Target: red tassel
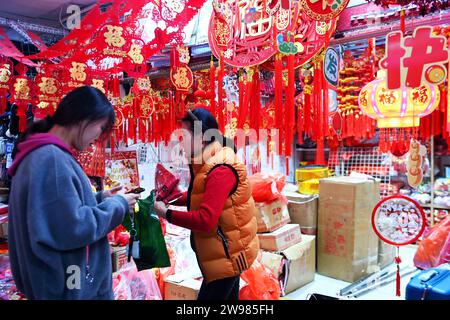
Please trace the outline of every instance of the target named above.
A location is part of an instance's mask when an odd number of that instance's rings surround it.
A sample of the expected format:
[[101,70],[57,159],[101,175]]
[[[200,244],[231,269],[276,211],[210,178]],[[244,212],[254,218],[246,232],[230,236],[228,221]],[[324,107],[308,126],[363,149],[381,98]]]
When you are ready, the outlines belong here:
[[315,163],[318,165],[325,165],[324,146],[324,141],[323,139],[319,139],[317,142],[316,158]]
[[115,136],[114,138],[115,133],[111,134],[110,145],[111,143],[111,153],[113,154],[115,151]]
[[284,117],[283,104],[283,90],[282,67],[282,60],[280,55],[276,53],[275,60],[275,97],[275,127],[279,129],[283,129],[283,121]]
[[25,103],[21,103],[17,105],[17,115],[19,118],[19,132],[23,133],[24,132],[26,131],[27,127],[27,120],[26,116],[27,104]]
[[286,122],[285,127],[286,131],[285,136],[286,149],[285,154],[287,156],[292,156],[293,138],[294,133],[293,131],[294,127],[295,109],[295,78],[294,59],[294,55],[289,55],[287,59],[288,59],[288,86],[286,94],[287,94],[286,113]]
[[223,133],[224,129],[224,119],[223,112],[225,108],[224,107],[223,101],[224,97],[223,80],[224,76],[224,63],[220,59],[219,63],[218,82],[218,111],[219,115],[218,116],[219,128]]
[[397,265],[396,282],[396,296],[400,297],[401,295],[401,281],[400,270],[400,266],[401,260],[399,254],[399,249],[397,246],[397,257],[395,258],[395,262]]
[[211,112],[216,118],[216,111],[215,92],[215,80],[216,82],[215,75],[215,71],[216,69],[213,61],[211,58],[210,67],[210,91],[209,89],[210,101]]

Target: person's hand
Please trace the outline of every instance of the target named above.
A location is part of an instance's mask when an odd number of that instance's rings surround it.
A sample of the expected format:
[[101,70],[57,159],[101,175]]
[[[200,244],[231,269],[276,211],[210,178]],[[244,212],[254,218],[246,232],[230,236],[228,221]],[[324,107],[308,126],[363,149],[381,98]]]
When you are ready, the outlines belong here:
[[118,186],[113,188],[112,188],[108,190],[105,190],[103,193],[103,198],[106,198],[111,197],[115,195],[121,190],[122,190],[123,187],[122,186]]
[[125,195],[121,195],[127,200],[129,207],[130,211],[133,211],[136,203],[139,198],[139,195],[137,194],[123,194]]
[[165,203],[161,201],[155,201],[154,206],[155,211],[158,216],[163,218],[166,219],[167,207]]

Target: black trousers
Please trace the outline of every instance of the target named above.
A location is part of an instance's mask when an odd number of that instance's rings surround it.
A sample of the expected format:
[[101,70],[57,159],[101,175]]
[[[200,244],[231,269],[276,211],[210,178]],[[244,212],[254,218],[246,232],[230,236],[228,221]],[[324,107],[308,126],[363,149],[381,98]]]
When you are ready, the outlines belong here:
[[226,278],[210,282],[210,283],[203,282],[200,289],[197,300],[222,300],[235,301],[239,300],[239,284],[240,276]]

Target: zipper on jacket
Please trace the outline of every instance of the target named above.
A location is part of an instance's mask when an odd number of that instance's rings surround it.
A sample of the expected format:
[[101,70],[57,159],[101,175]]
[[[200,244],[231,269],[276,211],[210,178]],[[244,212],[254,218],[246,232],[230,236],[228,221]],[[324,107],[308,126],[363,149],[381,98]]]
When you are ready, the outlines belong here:
[[228,247],[228,243],[224,235],[220,226],[219,226],[217,230],[217,234],[218,234],[222,241],[223,246],[225,251],[225,253],[228,259],[230,259],[229,249]]
[[191,201],[191,196],[193,188],[194,178],[194,172],[192,164],[189,164],[190,176],[190,181],[187,194],[187,210],[190,211]]

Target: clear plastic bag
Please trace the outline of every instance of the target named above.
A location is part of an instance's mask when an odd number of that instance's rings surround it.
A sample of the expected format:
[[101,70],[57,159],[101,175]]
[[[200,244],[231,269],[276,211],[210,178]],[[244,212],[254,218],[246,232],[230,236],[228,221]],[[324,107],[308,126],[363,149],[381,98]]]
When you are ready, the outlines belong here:
[[146,270],[138,272],[136,265],[133,260],[118,272],[113,280],[113,289],[115,300],[162,300],[161,293],[155,276],[151,270]]

